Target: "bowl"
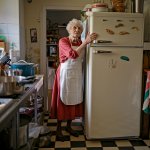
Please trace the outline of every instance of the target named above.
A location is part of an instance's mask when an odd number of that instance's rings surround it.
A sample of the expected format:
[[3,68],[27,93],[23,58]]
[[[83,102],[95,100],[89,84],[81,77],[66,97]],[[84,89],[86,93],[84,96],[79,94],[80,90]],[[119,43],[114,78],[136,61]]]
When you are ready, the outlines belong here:
[[11,96],[16,94],[20,94],[24,92],[24,85],[19,83],[15,77],[13,76],[0,76],[0,94],[1,98],[3,96]]
[[100,7],[96,7],[98,8],[92,8],[92,12],[108,12],[108,8]]
[[96,3],[92,5],[92,12],[107,12],[108,10],[108,4],[104,3]]

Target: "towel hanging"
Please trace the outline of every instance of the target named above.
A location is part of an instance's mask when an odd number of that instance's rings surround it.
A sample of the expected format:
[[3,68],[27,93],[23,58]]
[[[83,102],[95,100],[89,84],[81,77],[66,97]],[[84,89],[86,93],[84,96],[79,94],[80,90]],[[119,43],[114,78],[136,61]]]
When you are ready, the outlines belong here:
[[150,114],[150,71],[147,71],[147,76],[146,85],[144,97],[143,110],[145,113]]

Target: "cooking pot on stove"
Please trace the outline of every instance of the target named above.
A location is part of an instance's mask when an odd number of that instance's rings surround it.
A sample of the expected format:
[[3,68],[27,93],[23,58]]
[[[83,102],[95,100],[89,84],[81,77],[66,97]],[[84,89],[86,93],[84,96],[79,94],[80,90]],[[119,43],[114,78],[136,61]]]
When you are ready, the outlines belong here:
[[23,60],[19,60],[18,62],[11,64],[11,69],[18,69],[22,70],[22,76],[34,76],[35,74],[35,67],[37,67],[37,64],[31,63],[29,63]]
[[16,94],[20,94],[24,92],[24,85],[16,80],[18,79],[14,77],[16,76],[0,76],[0,96],[11,96]]

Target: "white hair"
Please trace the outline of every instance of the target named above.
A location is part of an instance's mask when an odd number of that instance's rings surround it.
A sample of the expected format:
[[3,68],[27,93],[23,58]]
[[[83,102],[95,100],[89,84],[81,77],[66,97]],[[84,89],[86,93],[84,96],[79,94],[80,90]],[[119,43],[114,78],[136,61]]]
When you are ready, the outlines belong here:
[[69,34],[71,29],[71,28],[75,26],[77,26],[81,28],[81,31],[83,31],[83,25],[81,21],[77,19],[73,18],[75,19],[73,19],[70,21],[69,22],[66,27],[66,29],[68,32]]

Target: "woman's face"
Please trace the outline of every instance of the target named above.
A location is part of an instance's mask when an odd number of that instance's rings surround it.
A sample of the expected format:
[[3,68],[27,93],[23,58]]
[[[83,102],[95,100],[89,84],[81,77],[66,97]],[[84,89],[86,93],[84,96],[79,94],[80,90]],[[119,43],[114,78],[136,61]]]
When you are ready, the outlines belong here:
[[81,35],[82,31],[81,27],[80,27],[76,25],[72,27],[70,31],[70,35],[75,38],[79,38]]

